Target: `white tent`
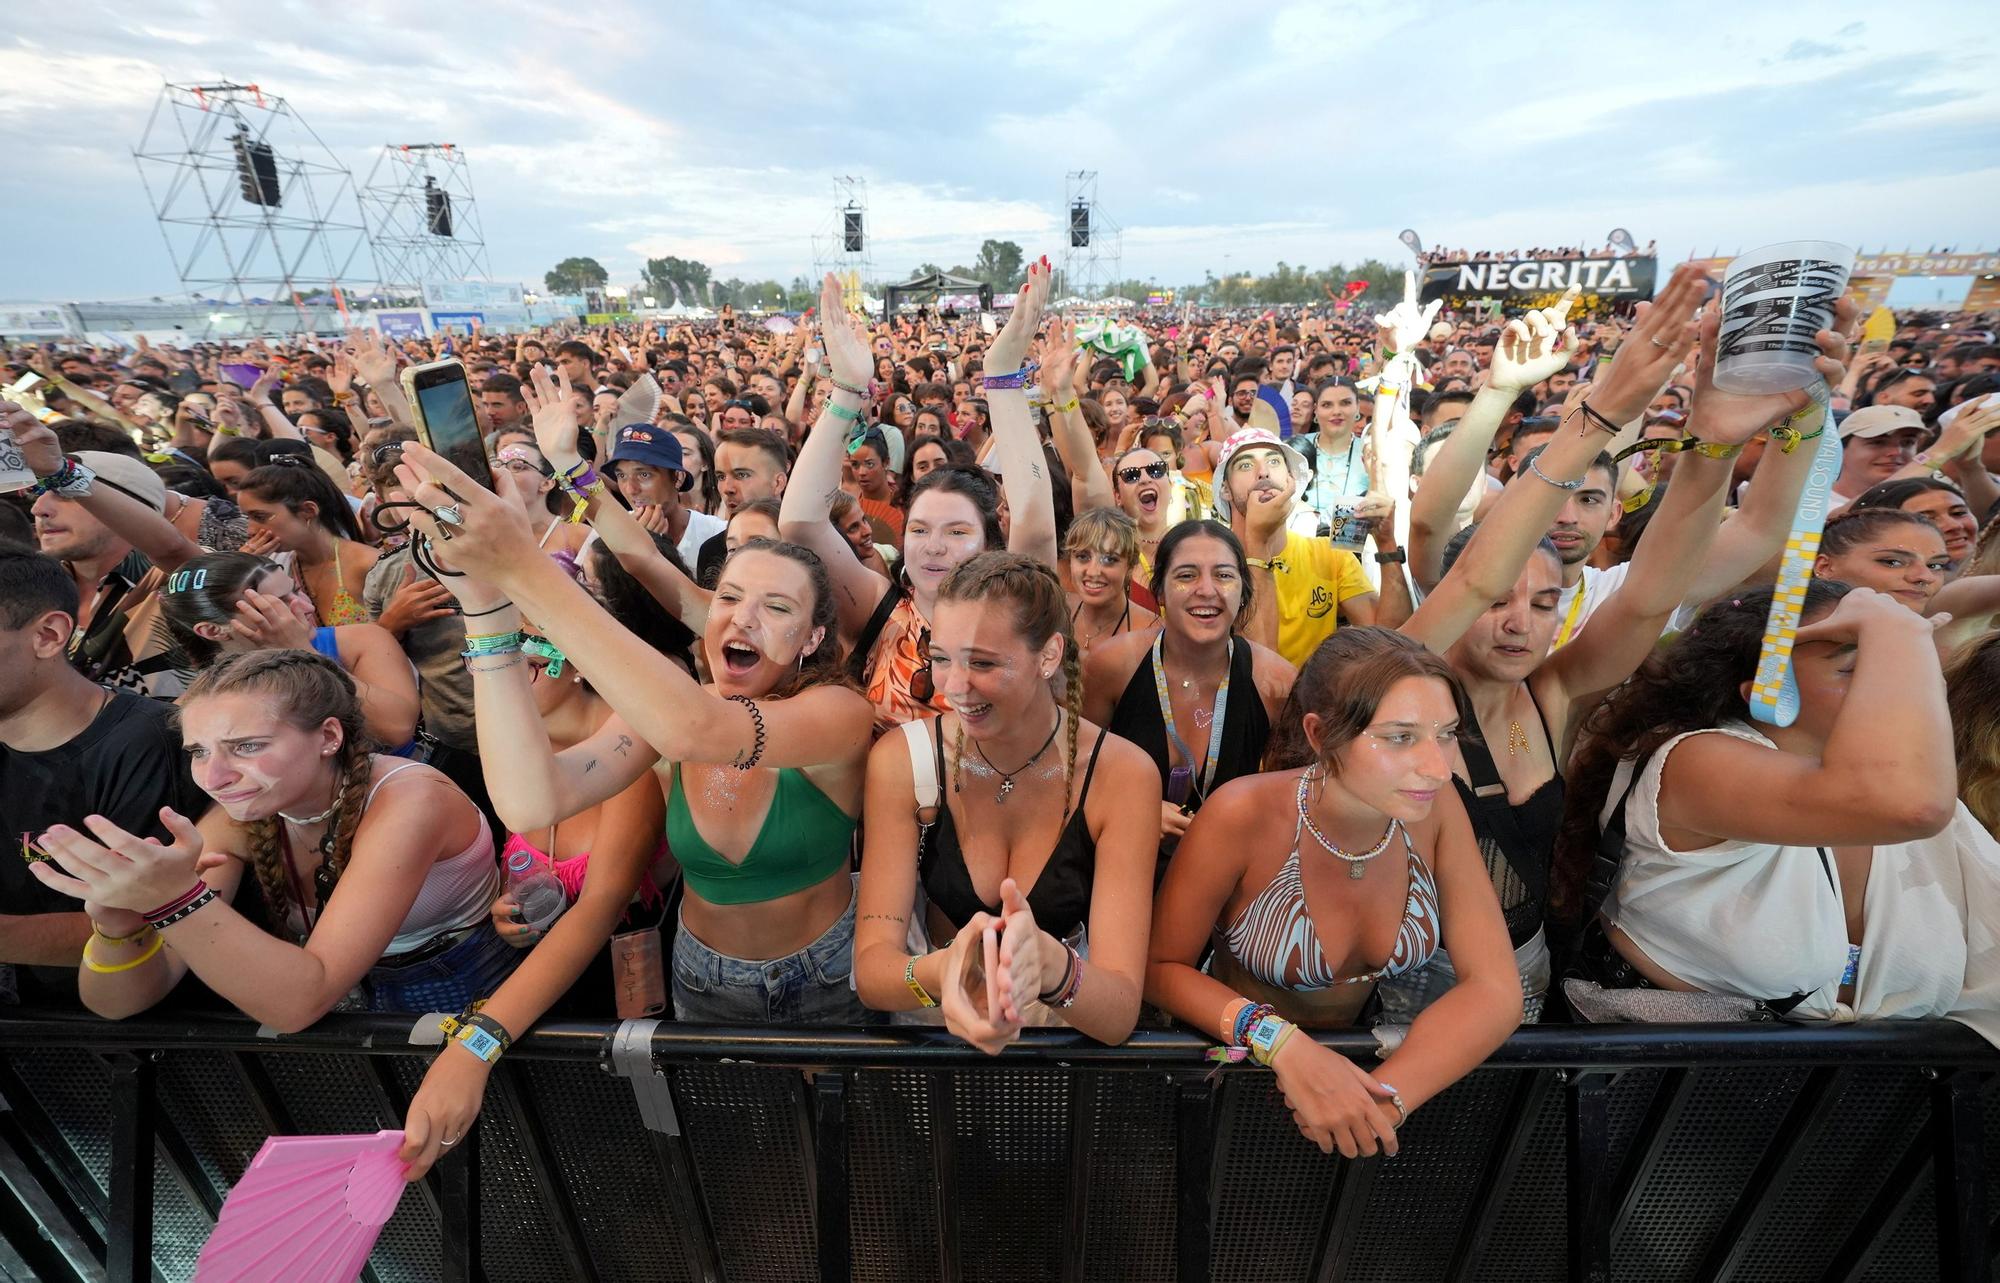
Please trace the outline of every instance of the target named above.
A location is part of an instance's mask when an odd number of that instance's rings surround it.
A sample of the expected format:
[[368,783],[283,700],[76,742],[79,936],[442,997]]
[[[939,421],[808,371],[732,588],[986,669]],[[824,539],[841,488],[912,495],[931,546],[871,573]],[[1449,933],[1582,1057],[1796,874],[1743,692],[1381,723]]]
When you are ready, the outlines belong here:
[[1119,309],[1125,309],[1137,306],[1134,301],[1123,297],[1113,296],[1100,301],[1100,305],[1108,308]]

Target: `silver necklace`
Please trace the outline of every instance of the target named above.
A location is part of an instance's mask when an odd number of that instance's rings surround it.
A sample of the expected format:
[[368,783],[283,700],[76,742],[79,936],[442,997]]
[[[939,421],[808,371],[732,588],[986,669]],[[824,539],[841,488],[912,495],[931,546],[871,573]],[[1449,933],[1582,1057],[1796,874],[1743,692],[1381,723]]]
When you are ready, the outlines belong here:
[[1393,818],[1379,841],[1369,851],[1358,853],[1346,851],[1331,841],[1318,829],[1309,812],[1308,801],[1308,784],[1314,778],[1310,771],[1301,774],[1297,792],[1297,810],[1303,826],[1327,852],[1348,864],[1349,880],[1360,880],[1365,874],[1367,864],[1386,851],[1399,827],[1399,821]]

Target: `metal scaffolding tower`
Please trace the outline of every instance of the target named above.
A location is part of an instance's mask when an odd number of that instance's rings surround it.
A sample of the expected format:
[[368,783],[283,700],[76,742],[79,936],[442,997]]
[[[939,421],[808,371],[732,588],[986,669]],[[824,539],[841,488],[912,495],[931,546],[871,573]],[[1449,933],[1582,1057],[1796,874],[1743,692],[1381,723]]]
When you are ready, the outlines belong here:
[[485,279],[490,273],[466,152],[450,143],[385,144],[358,195],[380,274],[380,288],[384,294],[418,295],[426,283]]
[[226,82],[202,85],[165,84],[133,156],[180,281],[197,300],[234,309],[243,333],[295,332],[338,328],[345,316],[340,288],[368,269],[367,240],[351,173],[286,101],[252,85]]
[[1060,278],[1056,285],[1059,295],[1095,298],[1120,277],[1122,258],[1122,227],[1103,212],[1098,199],[1098,172],[1080,170],[1066,173],[1062,225],[1067,232],[1059,265]]
[[815,287],[826,272],[832,272],[842,282],[845,300],[851,310],[866,310],[861,297],[872,269],[872,257],[868,244],[866,181],[849,175],[834,178],[834,203],[829,218],[812,237]]

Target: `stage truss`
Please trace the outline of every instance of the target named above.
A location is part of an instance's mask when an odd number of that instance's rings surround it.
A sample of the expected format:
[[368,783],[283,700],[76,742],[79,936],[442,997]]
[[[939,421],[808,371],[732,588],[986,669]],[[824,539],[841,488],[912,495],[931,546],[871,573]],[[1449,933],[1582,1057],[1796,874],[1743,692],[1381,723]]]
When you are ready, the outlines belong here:
[[[381,294],[417,297],[426,283],[487,279],[490,271],[466,154],[452,143],[386,144],[359,191],[360,203],[380,276]],[[436,222],[437,207],[433,193],[444,198],[449,232],[441,235]]]

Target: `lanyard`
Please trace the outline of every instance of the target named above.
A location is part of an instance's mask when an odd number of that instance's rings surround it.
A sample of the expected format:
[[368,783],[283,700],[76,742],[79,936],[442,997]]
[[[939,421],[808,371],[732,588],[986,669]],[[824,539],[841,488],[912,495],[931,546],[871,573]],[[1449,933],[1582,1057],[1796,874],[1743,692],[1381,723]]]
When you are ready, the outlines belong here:
[[1579,619],[1587,590],[1587,586],[1583,579],[1579,579],[1570,607],[1554,641],[1552,649],[1559,648],[1570,640]]
[[[1197,800],[1204,800],[1211,787],[1217,769],[1230,682],[1230,672],[1226,669],[1214,701],[1207,757],[1202,765]],[[1167,736],[1187,761],[1191,773],[1195,767],[1194,755],[1177,731],[1166,679],[1162,650],[1164,633],[1156,636],[1152,649],[1152,657],[1157,697]],[[1234,638],[1228,642],[1229,665],[1233,669]]]
[[[1790,726],[1799,712],[1799,696],[1791,659],[1806,592],[1821,539],[1833,484],[1843,460],[1839,437],[1822,429],[1811,469],[1785,547],[1750,693],[1749,710],[1757,721],[1777,727]],[[1814,391],[1822,416],[1828,415],[1822,383]]]

